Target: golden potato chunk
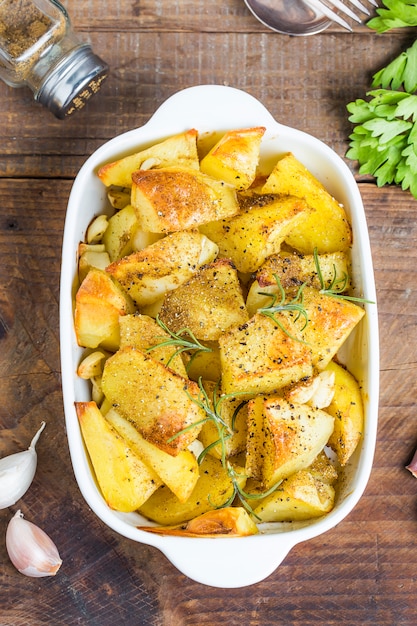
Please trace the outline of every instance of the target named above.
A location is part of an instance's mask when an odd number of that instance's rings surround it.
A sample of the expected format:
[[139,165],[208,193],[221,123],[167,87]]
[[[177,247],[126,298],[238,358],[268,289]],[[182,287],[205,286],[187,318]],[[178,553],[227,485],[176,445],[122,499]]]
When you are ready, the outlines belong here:
[[[149,519],[163,525],[176,525],[187,521],[207,512],[218,508],[227,503],[234,491],[232,480],[220,461],[207,454],[200,466],[200,476],[194,489],[187,501],[183,503],[165,486],[160,487],[144,504],[138,511]],[[245,480],[243,474],[239,484],[243,487]]]
[[346,464],[355,450],[362,436],[364,427],[364,409],[362,396],[358,382],[351,373],[342,366],[332,361],[327,366],[325,371],[332,371],[335,375],[335,390],[332,402],[326,409],[335,419],[335,425],[334,430],[329,440],[329,445],[336,453],[339,461],[342,466]]
[[[314,254],[302,254],[295,252],[282,251],[277,254],[268,257],[257,273],[257,280],[261,288],[267,285],[276,283],[273,274],[277,275],[284,289],[299,286],[304,283],[319,290],[322,286],[317,270]],[[317,259],[325,288],[329,288],[332,284],[332,289],[338,290],[347,290],[350,285],[348,278],[349,274],[348,267],[348,256],[346,252],[335,252],[331,253],[318,255]]]
[[159,345],[170,339],[170,335],[164,331],[158,323],[152,318],[145,315],[135,314],[121,317],[119,321],[120,329],[120,348],[128,347],[132,347],[149,354],[152,358],[161,362],[182,376],[187,377],[187,373],[181,355],[176,351],[176,347],[171,345]]
[[167,293],[159,314],[160,319],[174,332],[187,327],[199,339],[209,341],[216,341],[221,334],[233,326],[241,324],[249,320],[237,272],[231,261],[227,259],[217,259],[210,264],[202,267],[187,281],[174,290]]
[[76,402],[75,406],[84,442],[88,451],[100,489],[109,507],[113,509],[125,512],[132,512],[139,508],[162,483],[157,474],[145,463],[139,458],[125,440],[105,419],[94,402]]
[[119,414],[114,409],[110,409],[106,415],[106,419],[113,427],[128,443],[130,447],[158,476],[163,483],[176,495],[180,502],[186,502],[196,484],[199,477],[199,470],[196,458],[193,453],[188,450],[181,451],[177,456],[173,456],[160,449],[142,437],[135,427],[126,419]]
[[217,255],[218,247],[206,237],[195,230],[173,233],[154,243],[143,250],[131,254],[113,263],[106,268],[107,272],[115,278],[139,307],[152,304],[158,300],[168,291],[174,289],[187,280],[203,265],[212,261]]
[[304,405],[289,403],[281,397],[270,397],[258,396],[250,401],[248,405],[248,424],[246,469],[247,475],[259,480],[266,489],[296,472],[309,466],[326,444],[333,430],[334,424],[334,418],[325,411]]
[[142,530],[158,534],[173,536],[200,537],[249,536],[258,533],[258,528],[246,510],[242,507],[226,507],[201,514],[192,519],[188,522],[179,526],[165,526],[151,527],[147,526],[139,527]]
[[105,165],[100,168],[98,172],[98,176],[106,186],[114,186],[131,188],[132,184],[132,173],[141,168],[160,168],[175,165],[179,165],[190,168],[199,169],[199,162],[197,148],[197,139],[198,133],[194,128],[185,132],[171,137],[146,149]]
[[335,491],[332,486],[317,479],[307,470],[300,470],[282,482],[275,492],[268,496],[254,509],[254,513],[261,522],[286,522],[306,520],[319,517],[331,511],[334,505]]
[[200,161],[200,168],[202,172],[217,179],[222,180],[240,190],[248,189],[254,181],[256,176],[260,153],[260,146],[262,138],[265,132],[265,127],[255,127],[243,129],[227,131],[223,136],[204,158]]
[[261,190],[263,194],[286,194],[303,198],[314,211],[304,213],[303,218],[285,238],[286,243],[300,252],[311,255],[316,247],[319,253],[327,253],[346,250],[351,246],[352,240],[351,228],[344,209],[328,192],[324,187],[303,164],[298,161],[292,153],[288,153],[278,161]]
[[301,336],[285,313],[276,313],[277,318],[281,321],[279,325],[264,315],[257,314],[242,326],[233,328],[219,338],[221,364],[222,368],[222,389],[223,393],[246,392],[249,398],[251,395],[272,393],[304,377],[312,376],[311,348],[300,340]]
[[256,206],[256,202],[234,217],[202,225],[199,230],[219,246],[219,256],[230,258],[240,272],[247,273],[256,271],[264,262],[267,257],[279,251],[282,243],[288,232],[294,228],[300,220],[303,213],[310,210],[304,200],[294,197],[276,198],[264,206]]
[[[120,414],[133,423],[143,437],[161,449],[174,456],[187,447],[199,434],[201,427],[200,421],[206,418],[205,411],[196,404],[199,397],[199,389],[197,384],[184,378],[143,352],[126,346],[108,359],[105,364],[102,377],[102,388],[106,397]],[[185,432],[181,432],[189,427]]]
[[[312,349],[312,363],[319,371],[324,370],[355,327],[365,314],[364,309],[353,302],[321,293],[313,288],[306,287],[303,291],[303,305],[308,315],[308,323],[301,332],[304,340]],[[305,324],[300,317],[296,325]]]
[[168,233],[191,228],[212,221],[235,215],[239,209],[234,188],[224,183],[195,170],[178,167],[172,167],[163,169],[139,170],[132,175],[133,180],[131,202],[142,228],[154,232]]
[[76,294],[76,299],[74,317],[75,330],[78,344],[83,347],[94,348],[100,346],[113,352],[118,349],[120,340],[119,317],[133,312],[134,308],[130,299],[118,286],[106,272],[98,269],[91,269],[81,284]]

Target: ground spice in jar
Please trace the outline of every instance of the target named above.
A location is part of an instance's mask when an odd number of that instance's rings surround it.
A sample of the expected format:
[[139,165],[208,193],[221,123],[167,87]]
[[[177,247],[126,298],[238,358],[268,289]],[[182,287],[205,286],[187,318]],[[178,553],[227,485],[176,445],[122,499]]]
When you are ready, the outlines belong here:
[[45,48],[64,35],[66,26],[64,16],[57,12],[57,19],[52,19],[43,12],[30,0],[0,0],[0,64],[2,56],[6,63],[12,63],[15,71],[22,74],[38,60]]

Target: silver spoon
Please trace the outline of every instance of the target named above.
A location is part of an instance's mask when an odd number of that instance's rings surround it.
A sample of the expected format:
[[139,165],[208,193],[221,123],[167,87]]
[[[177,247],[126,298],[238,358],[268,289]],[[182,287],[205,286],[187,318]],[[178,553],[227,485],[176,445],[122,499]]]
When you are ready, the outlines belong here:
[[298,36],[315,34],[321,32],[329,26],[331,22],[325,15],[302,0],[245,0],[245,3],[254,16],[262,23],[269,28],[280,33]]

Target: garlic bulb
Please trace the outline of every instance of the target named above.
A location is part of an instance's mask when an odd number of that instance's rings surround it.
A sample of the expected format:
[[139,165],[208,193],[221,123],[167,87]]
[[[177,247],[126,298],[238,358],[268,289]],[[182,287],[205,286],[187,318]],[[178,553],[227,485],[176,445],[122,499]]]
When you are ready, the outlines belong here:
[[27,450],[4,457],[0,461],[0,509],[4,509],[14,504],[26,493],[32,482],[35,474],[37,463],[37,455],[35,447],[41,433],[45,426],[45,422],[41,422],[41,426],[33,438],[29,447]]
[[27,576],[32,577],[37,577],[54,576],[60,568],[62,562],[56,546],[50,538],[44,531],[34,524],[24,519],[20,509],[9,522],[6,533],[6,548],[11,561],[18,571]]

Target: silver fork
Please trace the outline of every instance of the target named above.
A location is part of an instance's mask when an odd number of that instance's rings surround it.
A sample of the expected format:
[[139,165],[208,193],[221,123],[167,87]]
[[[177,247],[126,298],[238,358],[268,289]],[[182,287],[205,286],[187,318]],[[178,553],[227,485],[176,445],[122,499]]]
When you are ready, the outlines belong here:
[[[307,0],[307,4],[309,4],[315,9],[322,13],[331,20],[352,32],[352,28],[347,21],[336,12],[337,11],[343,14],[359,23],[360,23],[366,18],[361,18],[358,14],[358,12],[370,17],[370,10],[359,0]],[[366,0],[375,7],[379,6],[376,0]],[[349,3],[357,9],[355,13],[348,5]]]

